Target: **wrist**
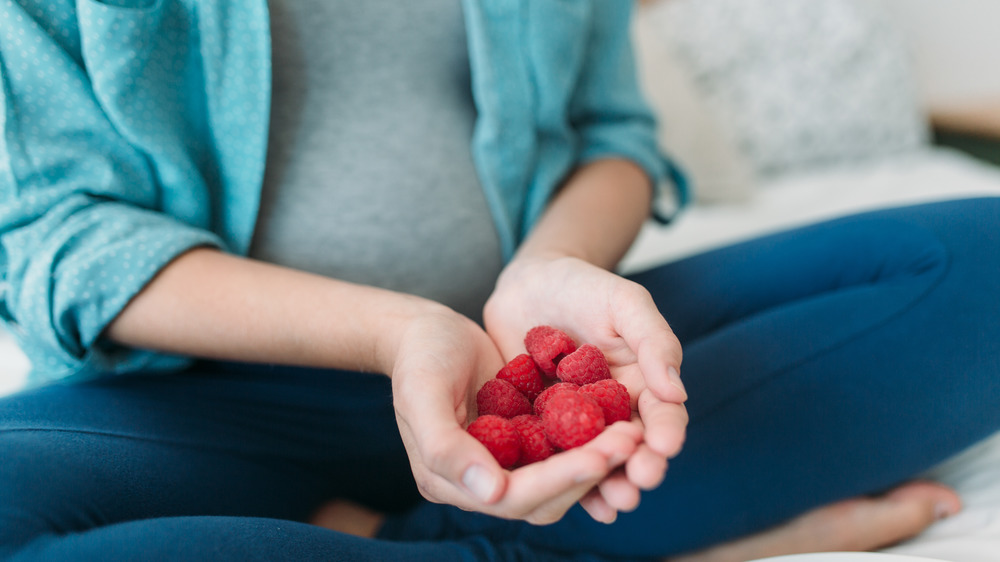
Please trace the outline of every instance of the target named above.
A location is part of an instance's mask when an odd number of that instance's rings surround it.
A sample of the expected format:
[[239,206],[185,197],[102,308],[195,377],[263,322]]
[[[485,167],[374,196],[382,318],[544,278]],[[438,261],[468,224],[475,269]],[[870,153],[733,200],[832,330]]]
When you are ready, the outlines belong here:
[[567,237],[560,237],[555,240],[541,240],[537,238],[529,238],[518,249],[505,270],[512,265],[527,263],[553,262],[566,258],[578,259],[593,264],[597,258],[585,245],[575,244]]
[[375,371],[392,376],[401,345],[409,329],[419,319],[435,315],[456,314],[450,308],[431,300],[411,295],[397,293],[398,298],[384,300],[386,306],[375,316],[376,324],[374,329],[372,361]]
[[550,310],[552,302],[560,288],[573,285],[575,272],[579,270],[582,259],[556,251],[519,253],[504,268],[498,277],[494,290],[484,308],[484,321],[489,329],[492,319],[519,312],[527,314],[530,309],[536,314]]
[[555,195],[542,216],[517,253],[526,256],[557,257],[573,257],[607,270],[613,269],[631,245],[649,214],[650,192],[649,180],[642,169],[628,161],[607,159],[592,162],[582,166],[573,173]]
[[514,257],[502,270],[497,281],[497,288],[501,287],[513,281],[540,274],[550,282],[557,283],[570,280],[561,278],[564,274],[569,276],[570,272],[565,270],[575,264],[583,263],[592,264],[585,257],[570,252],[566,252],[550,248],[545,250],[526,252],[518,252]]

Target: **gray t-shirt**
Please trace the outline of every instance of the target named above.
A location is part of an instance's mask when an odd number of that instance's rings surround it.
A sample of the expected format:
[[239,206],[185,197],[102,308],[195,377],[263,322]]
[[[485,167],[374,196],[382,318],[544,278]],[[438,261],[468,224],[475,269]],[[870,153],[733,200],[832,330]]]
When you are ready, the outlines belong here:
[[250,255],[256,258],[341,279],[420,295],[444,303],[477,320],[502,265],[499,240],[473,164],[470,147],[475,115],[471,91],[466,39],[460,0],[422,0],[414,3],[389,0],[271,0],[273,46],[273,92],[270,140],[260,213]]

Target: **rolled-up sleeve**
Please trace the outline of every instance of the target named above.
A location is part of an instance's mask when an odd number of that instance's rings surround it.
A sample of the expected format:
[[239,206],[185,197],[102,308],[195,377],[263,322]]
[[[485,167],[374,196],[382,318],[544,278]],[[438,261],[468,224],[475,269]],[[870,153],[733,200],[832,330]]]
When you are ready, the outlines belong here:
[[632,161],[644,170],[657,190],[657,205],[653,209],[655,217],[667,221],[669,211],[659,212],[661,208],[680,207],[688,201],[687,181],[678,166],[659,150],[656,132],[657,123],[651,110],[642,96],[637,78],[631,33],[632,2],[595,1],[586,59],[570,106],[570,120],[578,135],[580,144],[579,161],[584,163],[603,158],[616,157]]
[[94,94],[83,51],[70,27],[59,29],[35,18],[14,2],[0,2],[0,243],[0,314],[30,358],[36,380],[102,375],[146,368],[170,368],[184,363],[186,359],[118,347],[100,339],[101,332],[164,266],[187,249],[204,245],[223,246],[220,239],[197,220],[185,221],[161,212],[164,195],[159,186],[158,173],[144,153],[122,137]]

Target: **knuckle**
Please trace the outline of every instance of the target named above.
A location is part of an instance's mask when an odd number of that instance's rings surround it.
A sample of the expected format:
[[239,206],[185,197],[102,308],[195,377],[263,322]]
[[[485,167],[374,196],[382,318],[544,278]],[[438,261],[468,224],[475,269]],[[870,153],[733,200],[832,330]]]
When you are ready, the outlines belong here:
[[615,288],[615,297],[618,302],[623,304],[628,303],[638,303],[644,305],[651,303],[653,300],[651,295],[647,289],[641,285],[633,281],[627,281],[617,284]]
[[438,503],[439,501],[437,498],[433,489],[432,480],[427,474],[422,471],[418,474],[414,474],[415,482],[417,488],[421,496],[431,502]]
[[407,413],[413,411],[414,407],[413,401],[410,397],[413,393],[409,391],[410,384],[406,381],[398,381],[398,379],[393,381],[393,407],[397,417],[408,418]]
[[576,469],[579,474],[596,475],[601,474],[607,471],[607,464],[603,457],[598,454],[596,455],[589,455],[580,459],[576,465]]

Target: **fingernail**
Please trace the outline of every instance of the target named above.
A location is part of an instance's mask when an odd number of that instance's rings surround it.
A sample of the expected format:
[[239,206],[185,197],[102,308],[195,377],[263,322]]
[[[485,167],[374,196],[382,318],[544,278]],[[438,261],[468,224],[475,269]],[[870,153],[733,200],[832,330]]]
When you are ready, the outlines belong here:
[[492,498],[496,487],[496,480],[492,474],[486,469],[480,465],[474,464],[467,469],[463,475],[462,482],[472,493],[476,497],[481,501],[485,502]]
[[668,382],[673,386],[680,390],[683,395],[683,400],[687,400],[688,396],[685,388],[681,380],[678,370],[675,367],[671,366],[667,368]]

